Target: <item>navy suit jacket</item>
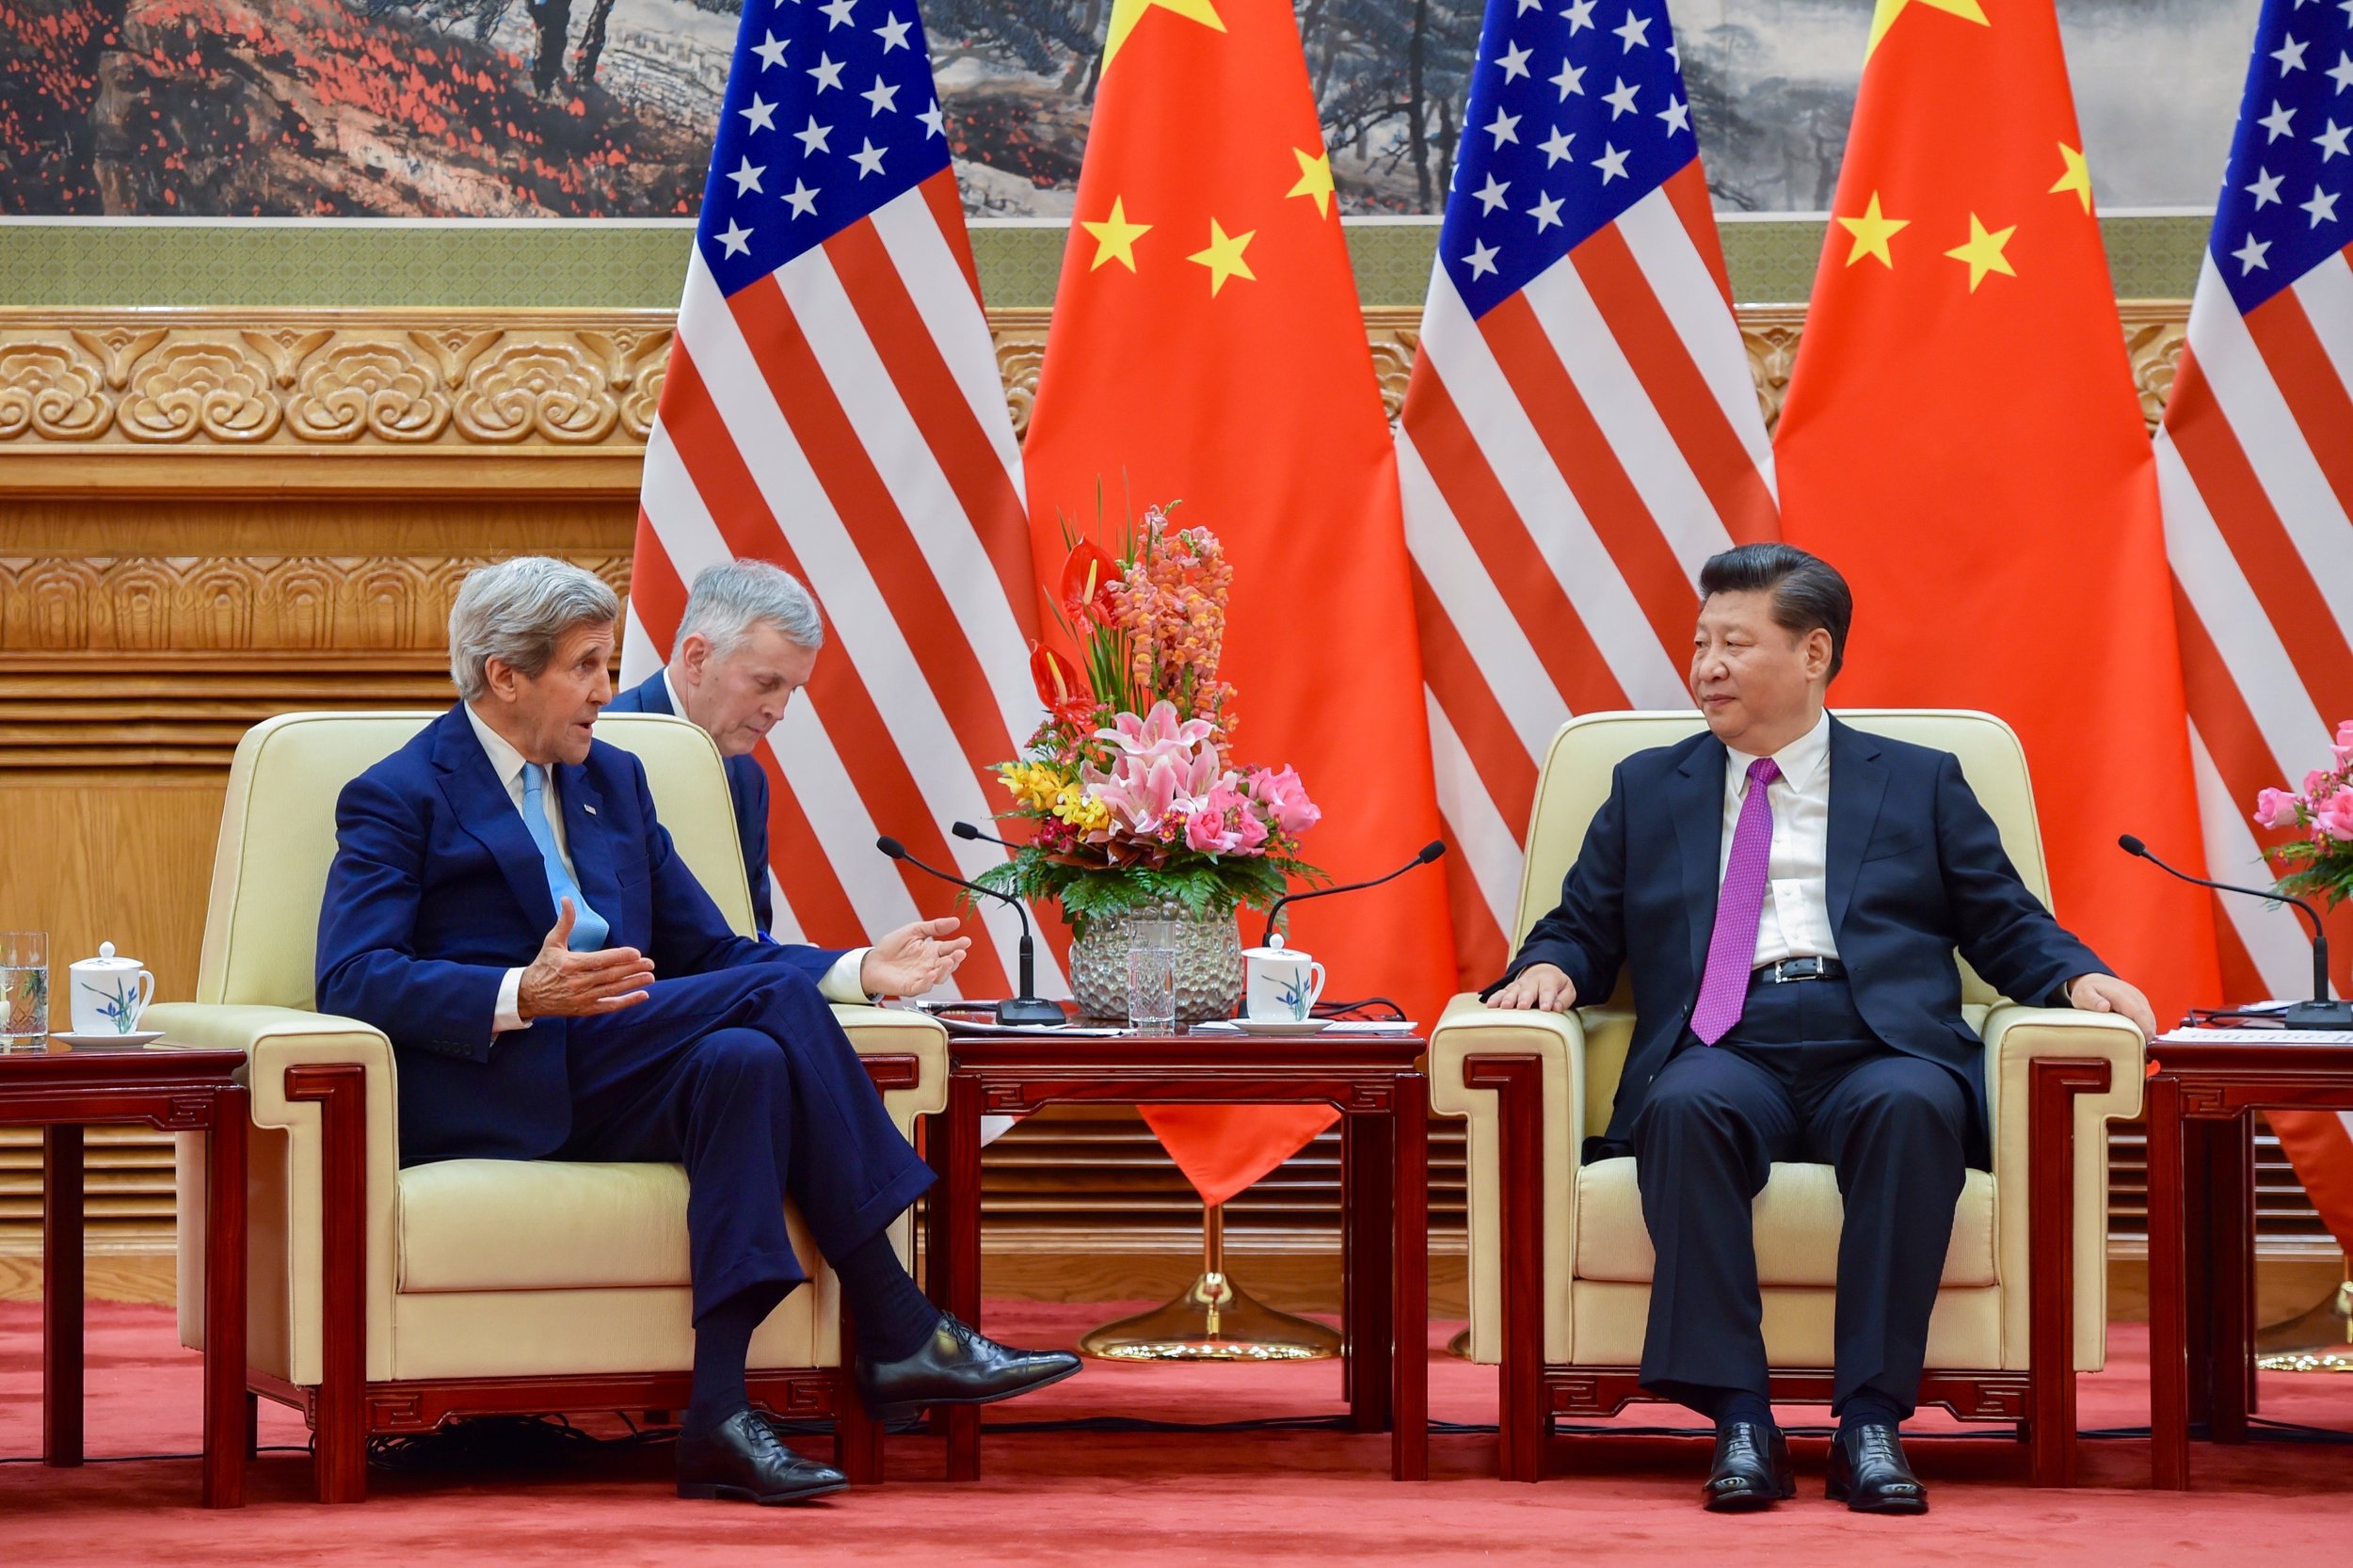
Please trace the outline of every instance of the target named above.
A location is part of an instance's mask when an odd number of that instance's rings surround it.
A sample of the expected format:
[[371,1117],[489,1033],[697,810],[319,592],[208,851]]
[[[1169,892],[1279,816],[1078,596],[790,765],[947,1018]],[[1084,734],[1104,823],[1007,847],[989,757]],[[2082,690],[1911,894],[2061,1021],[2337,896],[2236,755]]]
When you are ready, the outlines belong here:
[[[2003,995],[2032,1004],[2066,1005],[2065,983],[2106,968],[2023,884],[1953,754],[1869,734],[1832,719],[1826,893],[1832,926],[1858,1012],[1877,1037],[1895,1049],[1947,1065],[1971,1085],[1985,1131],[1982,1043],[1963,1019],[1955,949]],[[1624,1152],[1651,1081],[1686,1039],[1716,915],[1727,747],[1705,733],[1675,745],[1643,751],[1625,760],[1565,880],[1561,904],[1532,928],[1497,988],[1532,963],[1550,962],[1570,975],[1581,1005],[1609,999],[1624,968],[1630,975],[1637,1023],[1601,1152]]]
[[[753,757],[747,755],[724,758],[744,859],[751,889],[757,929],[764,935],[773,929],[773,913],[769,873],[768,839],[769,785],[764,772]],[[663,671],[658,669],[647,681],[616,696],[605,711],[616,712],[648,712],[679,716],[671,705]]]
[[[344,788],[337,805],[338,851],[327,879],[316,953],[316,992],[321,1012],[358,1018],[385,1032],[396,1051],[403,1161],[462,1157],[541,1159],[561,1145],[571,1126],[566,1018],[542,1016],[520,1031],[492,1033],[497,997],[506,970],[532,962],[556,918],[541,856],[460,705]],[[657,980],[753,964],[790,964],[819,983],[840,952],[756,941],[734,934],[658,823],[641,762],[627,751],[593,741],[585,763],[553,768],[568,847],[584,899],[610,923],[609,946],[635,948],[652,959]]]

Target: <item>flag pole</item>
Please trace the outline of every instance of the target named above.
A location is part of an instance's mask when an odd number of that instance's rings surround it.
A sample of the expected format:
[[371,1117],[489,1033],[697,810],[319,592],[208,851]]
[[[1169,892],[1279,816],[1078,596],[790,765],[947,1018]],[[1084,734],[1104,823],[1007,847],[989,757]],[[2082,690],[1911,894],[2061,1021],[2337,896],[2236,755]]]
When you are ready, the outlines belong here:
[[1224,1206],[1204,1205],[1202,1272],[1189,1287],[1162,1306],[1095,1328],[1079,1340],[1081,1352],[1104,1359],[1128,1361],[1263,1361],[1327,1359],[1341,1352],[1342,1335],[1321,1323],[1267,1306],[1243,1290],[1225,1272]]

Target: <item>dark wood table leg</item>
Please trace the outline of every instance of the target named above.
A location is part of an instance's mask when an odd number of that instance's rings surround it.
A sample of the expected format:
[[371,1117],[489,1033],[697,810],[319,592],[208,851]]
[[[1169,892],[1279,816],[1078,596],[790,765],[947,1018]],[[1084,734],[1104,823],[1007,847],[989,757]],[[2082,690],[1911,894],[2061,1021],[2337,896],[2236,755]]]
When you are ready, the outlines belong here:
[[2187,1118],[2180,1127],[2182,1157],[2182,1245],[2185,1267],[2183,1302],[2184,1354],[2187,1393],[2185,1408],[2186,1428],[2192,1432],[2209,1429],[2212,1414],[2214,1322],[2214,1296],[2209,1266],[2215,1217],[2214,1122]]
[[1399,1075],[1395,1093],[1394,1178],[1391,1205],[1395,1218],[1391,1372],[1394,1382],[1391,1400],[1393,1479],[1421,1481],[1429,1477],[1429,1430],[1428,1408],[1429,1347],[1427,1203],[1428,1193],[1428,1087],[1424,1075],[1415,1072]]
[[1392,1421],[1390,1351],[1394,1338],[1392,1306],[1396,1191],[1394,1123],[1390,1112],[1344,1115],[1347,1154],[1344,1264],[1345,1392],[1356,1432],[1389,1431]]
[[52,1466],[78,1466],[84,1462],[85,1274],[84,1128],[78,1125],[56,1124],[45,1128],[43,1162],[43,1459]]
[[2184,1128],[2180,1081],[2160,1072],[2146,1084],[2152,1450],[2153,1485],[2160,1490],[2188,1489],[2188,1421],[2189,1376],[2185,1290]]
[[949,1309],[950,1268],[947,1259],[951,1245],[952,1221],[949,1197],[952,1176],[948,1164],[949,1145],[945,1113],[924,1117],[921,1127],[923,1154],[935,1176],[935,1182],[922,1200],[922,1244],[924,1266],[923,1286],[934,1305],[944,1311]]
[[[942,1256],[947,1266],[947,1310],[976,1329],[980,1326],[982,1276],[981,1221],[981,1092],[977,1078],[952,1073],[944,1116],[944,1192],[935,1188],[935,1200],[948,1215]],[[946,1408],[946,1474],[949,1480],[978,1480],[980,1474],[980,1409],[968,1405]]]
[[2203,1273],[2211,1304],[2207,1345],[2210,1437],[2217,1443],[2245,1443],[2254,1395],[2251,1282],[2253,1211],[2252,1115],[2243,1113],[2232,1119],[2210,1124],[2210,1217]]
[[1358,1116],[1343,1113],[1339,1123],[1341,1136],[1340,1200],[1341,1329],[1343,1340],[1340,1357],[1342,1401],[1355,1411],[1354,1358],[1349,1340],[1362,1321],[1356,1293],[1359,1288],[1355,1260],[1357,1221],[1355,1209],[1358,1199],[1358,1167],[1363,1155]]
[[1498,1251],[1501,1344],[1498,1371],[1499,1478],[1532,1482],[1542,1479],[1550,1424],[1544,1404],[1543,1096],[1541,1063],[1533,1056],[1477,1054],[1465,1059],[1464,1080],[1468,1088],[1494,1090],[1497,1099],[1497,1136],[1499,1197]]
[[216,1093],[212,1126],[208,1128],[204,1314],[203,1507],[234,1508],[243,1506],[248,1451],[247,1334],[247,1220],[248,1092],[233,1085]]

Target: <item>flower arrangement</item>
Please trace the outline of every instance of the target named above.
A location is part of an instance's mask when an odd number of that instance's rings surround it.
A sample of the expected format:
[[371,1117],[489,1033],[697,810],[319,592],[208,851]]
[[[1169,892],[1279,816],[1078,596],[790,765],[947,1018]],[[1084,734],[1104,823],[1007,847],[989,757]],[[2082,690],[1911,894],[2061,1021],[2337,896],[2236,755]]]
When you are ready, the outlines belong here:
[[1025,899],[1054,898],[1080,936],[1096,920],[1172,907],[1195,918],[1229,915],[1238,904],[1266,905],[1284,892],[1290,879],[1322,875],[1299,857],[1300,840],[1321,817],[1294,769],[1240,765],[1229,761],[1236,729],[1232,688],[1218,676],[1232,570],[1217,537],[1206,528],[1176,528],[1172,502],[1126,523],[1115,552],[1064,528],[1069,551],[1055,616],[1079,656],[1076,663],[1044,645],[1032,648],[1032,671],[1048,712],[1018,758],[997,770],[1015,805],[999,819],[1028,824],[1029,840],[980,880]]
[[2320,895],[2330,906],[2353,895],[2353,719],[2340,726],[2333,742],[2334,765],[2309,772],[2299,792],[2269,787],[2261,791],[2253,817],[2258,825],[2297,835],[2268,852],[2281,869],[2274,887],[2281,895]]

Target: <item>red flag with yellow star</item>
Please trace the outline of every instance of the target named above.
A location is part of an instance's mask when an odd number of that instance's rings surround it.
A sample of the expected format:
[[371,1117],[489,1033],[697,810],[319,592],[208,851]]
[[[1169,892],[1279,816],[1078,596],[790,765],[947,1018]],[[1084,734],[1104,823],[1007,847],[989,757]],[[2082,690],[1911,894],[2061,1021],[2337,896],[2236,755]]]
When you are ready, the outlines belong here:
[[[1050,582],[1066,555],[1059,518],[1093,529],[1099,484],[1109,512],[1181,499],[1180,521],[1217,533],[1234,568],[1221,674],[1237,688],[1242,754],[1255,762],[1293,764],[1324,814],[1305,842],[1306,856],[1343,882],[1387,872],[1440,835],[1394,458],[1296,24],[1289,0],[1114,0],[1103,70],[1024,458],[1037,563]],[[1426,1025],[1452,986],[1451,939],[1443,877],[1423,871],[1368,892],[1297,905],[1289,913],[1292,942],[1328,966],[1330,997],[1391,997]],[[1221,1202],[1278,1164],[1333,1120],[1322,1108],[1156,1108],[1147,1119],[1207,1201]]]
[[1983,708],[2018,729],[2030,764],[2057,914],[2122,975],[2149,991],[2161,1023],[2219,994],[2214,935],[2204,895],[2124,856],[2116,839],[2133,832],[2179,863],[2199,865],[2201,837],[2151,442],[2124,348],[2051,0],[1878,0],[1832,221],[1775,444],[1785,539],[1825,556],[1847,576],[1858,601],[1848,660],[1832,695],[1839,705]]

